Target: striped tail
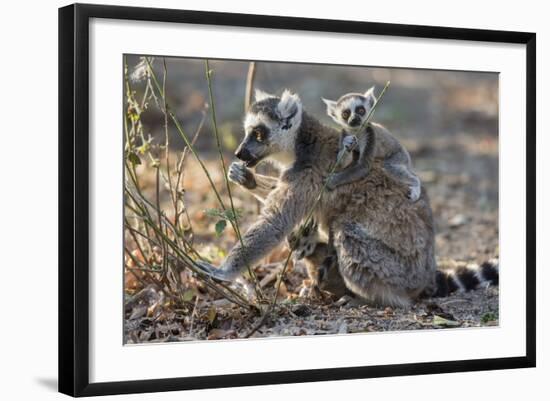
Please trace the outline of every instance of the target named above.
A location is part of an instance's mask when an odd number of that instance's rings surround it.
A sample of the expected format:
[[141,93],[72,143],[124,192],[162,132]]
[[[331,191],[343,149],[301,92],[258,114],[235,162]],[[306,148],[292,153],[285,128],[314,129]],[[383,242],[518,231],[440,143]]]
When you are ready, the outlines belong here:
[[437,288],[434,297],[444,297],[456,291],[465,292],[473,290],[480,287],[489,285],[498,286],[499,280],[499,276],[498,259],[492,259],[480,265],[474,264],[466,264],[454,266],[450,268],[442,268],[436,272],[436,284]]

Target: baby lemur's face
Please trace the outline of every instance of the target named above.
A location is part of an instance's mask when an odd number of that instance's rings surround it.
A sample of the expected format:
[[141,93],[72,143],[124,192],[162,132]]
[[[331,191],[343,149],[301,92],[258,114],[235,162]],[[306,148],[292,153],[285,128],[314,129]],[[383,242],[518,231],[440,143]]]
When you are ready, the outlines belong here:
[[318,226],[316,222],[312,220],[309,224],[304,227],[303,231],[300,236],[300,227],[294,230],[287,238],[287,244],[290,249],[294,251],[294,256],[295,260],[300,260],[313,254],[315,250],[316,246],[320,239],[319,237]]
[[372,87],[363,94],[357,93],[349,93],[342,96],[336,101],[329,100],[322,98],[327,107],[327,114],[336,122],[344,128],[352,131],[361,127],[364,121],[367,117],[376,100],[376,99],[373,93],[375,87]]
[[297,95],[285,90],[280,98],[261,91],[256,91],[255,101],[249,108],[245,116],[244,125],[245,136],[235,153],[236,157],[245,162],[246,167],[253,167],[260,161],[270,156],[285,152],[290,153],[294,152],[294,146],[296,133],[301,123],[302,113],[302,103]]

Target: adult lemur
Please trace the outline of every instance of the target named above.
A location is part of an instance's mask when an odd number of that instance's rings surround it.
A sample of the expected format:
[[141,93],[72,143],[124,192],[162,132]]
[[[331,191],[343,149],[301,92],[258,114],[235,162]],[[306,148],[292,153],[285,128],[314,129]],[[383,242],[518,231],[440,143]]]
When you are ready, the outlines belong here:
[[[353,292],[369,301],[382,305],[405,306],[423,291],[434,292],[436,288],[436,265],[434,255],[434,224],[428,197],[423,189],[417,202],[410,202],[406,197],[409,188],[389,177],[382,164],[375,159],[367,176],[324,194],[314,210],[315,218],[322,230],[333,233],[333,243],[337,253],[339,271],[347,287]],[[236,245],[219,268],[203,263],[202,267],[213,276],[225,280],[234,280],[247,265],[252,265],[266,255],[286,237],[305,217],[320,192],[339,150],[339,132],[325,126],[304,111],[299,96],[286,91],[279,98],[259,91],[244,119],[245,137],[236,152],[237,157],[245,162],[245,166],[233,165],[230,171],[240,170],[240,184],[260,198],[266,196],[261,214],[256,221],[243,236],[244,247]],[[277,159],[284,167],[278,180],[253,173],[249,168],[266,158]]]
[[[336,122],[343,127],[338,158],[341,162],[349,167],[331,176],[326,186],[330,189],[359,180],[367,175],[373,158],[380,159],[383,163],[385,170],[394,178],[409,186],[408,197],[414,202],[420,197],[421,189],[421,182],[412,169],[410,156],[407,151],[393,135],[382,127],[370,123],[360,131],[363,126],[364,120],[369,114],[376,101],[374,94],[374,86],[363,94],[357,93],[349,93],[342,96],[336,101],[323,99],[327,107],[327,114]],[[352,161],[347,160],[346,154],[354,144],[358,142],[357,148],[349,154],[354,156]]]
[[[293,250],[296,259],[304,261],[310,280],[310,286],[303,288],[302,294],[317,294],[320,290],[327,291],[338,297],[349,295],[341,277],[337,272],[337,260],[334,250],[329,243],[321,238],[318,231],[316,222],[313,220],[303,229],[296,228],[287,238],[287,246]],[[456,291],[465,292],[489,285],[498,285],[499,281],[498,259],[491,259],[479,265],[475,263],[461,264],[444,269],[436,270],[436,276],[437,292],[424,295],[438,297],[444,297]]]

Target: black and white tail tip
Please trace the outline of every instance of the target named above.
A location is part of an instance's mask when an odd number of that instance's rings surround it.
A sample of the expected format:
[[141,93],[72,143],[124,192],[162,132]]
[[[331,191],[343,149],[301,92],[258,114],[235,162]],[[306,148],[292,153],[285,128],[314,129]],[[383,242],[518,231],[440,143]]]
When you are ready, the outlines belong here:
[[456,291],[465,292],[473,290],[480,287],[497,286],[499,282],[499,276],[498,259],[492,259],[480,265],[474,264],[470,264],[453,268],[438,270],[436,274],[436,279],[437,289],[434,297],[444,297]]

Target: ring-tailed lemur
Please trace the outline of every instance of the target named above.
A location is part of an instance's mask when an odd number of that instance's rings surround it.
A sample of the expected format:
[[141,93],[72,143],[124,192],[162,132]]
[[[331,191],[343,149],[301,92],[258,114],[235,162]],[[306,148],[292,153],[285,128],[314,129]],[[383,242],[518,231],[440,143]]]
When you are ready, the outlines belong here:
[[[326,242],[322,241],[317,230],[317,224],[313,221],[303,229],[298,228],[289,235],[287,239],[288,247],[297,255],[297,259],[305,262],[306,268],[313,285],[323,290],[331,292],[338,297],[345,295],[342,278],[333,273],[337,264],[336,255],[333,248]],[[456,291],[467,292],[488,285],[498,286],[499,280],[498,259],[491,259],[479,265],[474,263],[441,268],[436,271],[436,290],[426,295],[434,297],[444,297]]]
[[359,180],[368,174],[373,157],[382,160],[386,171],[397,180],[408,186],[409,190],[408,196],[414,202],[420,197],[421,185],[420,180],[413,171],[409,154],[397,139],[386,130],[378,129],[372,124],[368,123],[361,133],[357,131],[363,127],[363,123],[376,101],[374,94],[374,86],[363,94],[357,93],[347,93],[335,101],[322,98],[327,107],[327,114],[343,128],[340,138],[340,150],[338,156],[341,165],[346,167],[331,177],[326,186],[331,190],[336,187]]
[[346,287],[344,282],[338,270],[337,255],[335,249],[327,242],[321,240],[318,225],[313,218],[309,223],[299,227],[290,234],[287,238],[287,245],[289,249],[293,251],[295,261],[303,260],[310,282],[308,291],[301,292],[301,294],[316,294],[319,290],[328,291],[338,298],[343,296],[352,294]]
[[[247,266],[252,266],[279,245],[311,211],[323,231],[332,235],[332,244],[336,252],[338,270],[347,288],[369,302],[383,305],[406,306],[422,292],[436,290],[436,266],[434,254],[434,223],[428,198],[424,190],[416,202],[403,201],[406,189],[388,174],[380,160],[374,160],[368,175],[354,182],[340,186],[318,198],[339,151],[339,135],[335,129],[322,125],[318,120],[305,112],[298,96],[286,91],[279,97],[260,92],[246,114],[244,126],[245,136],[235,153],[244,164],[233,165],[230,171],[238,184],[264,200],[261,214],[242,236],[243,246],[239,243],[232,249],[219,268],[203,262],[197,263],[210,275],[222,280],[234,281]],[[281,174],[273,189],[274,181],[253,172],[250,168],[265,158],[276,158],[281,164]],[[374,129],[384,129],[379,124]]]

